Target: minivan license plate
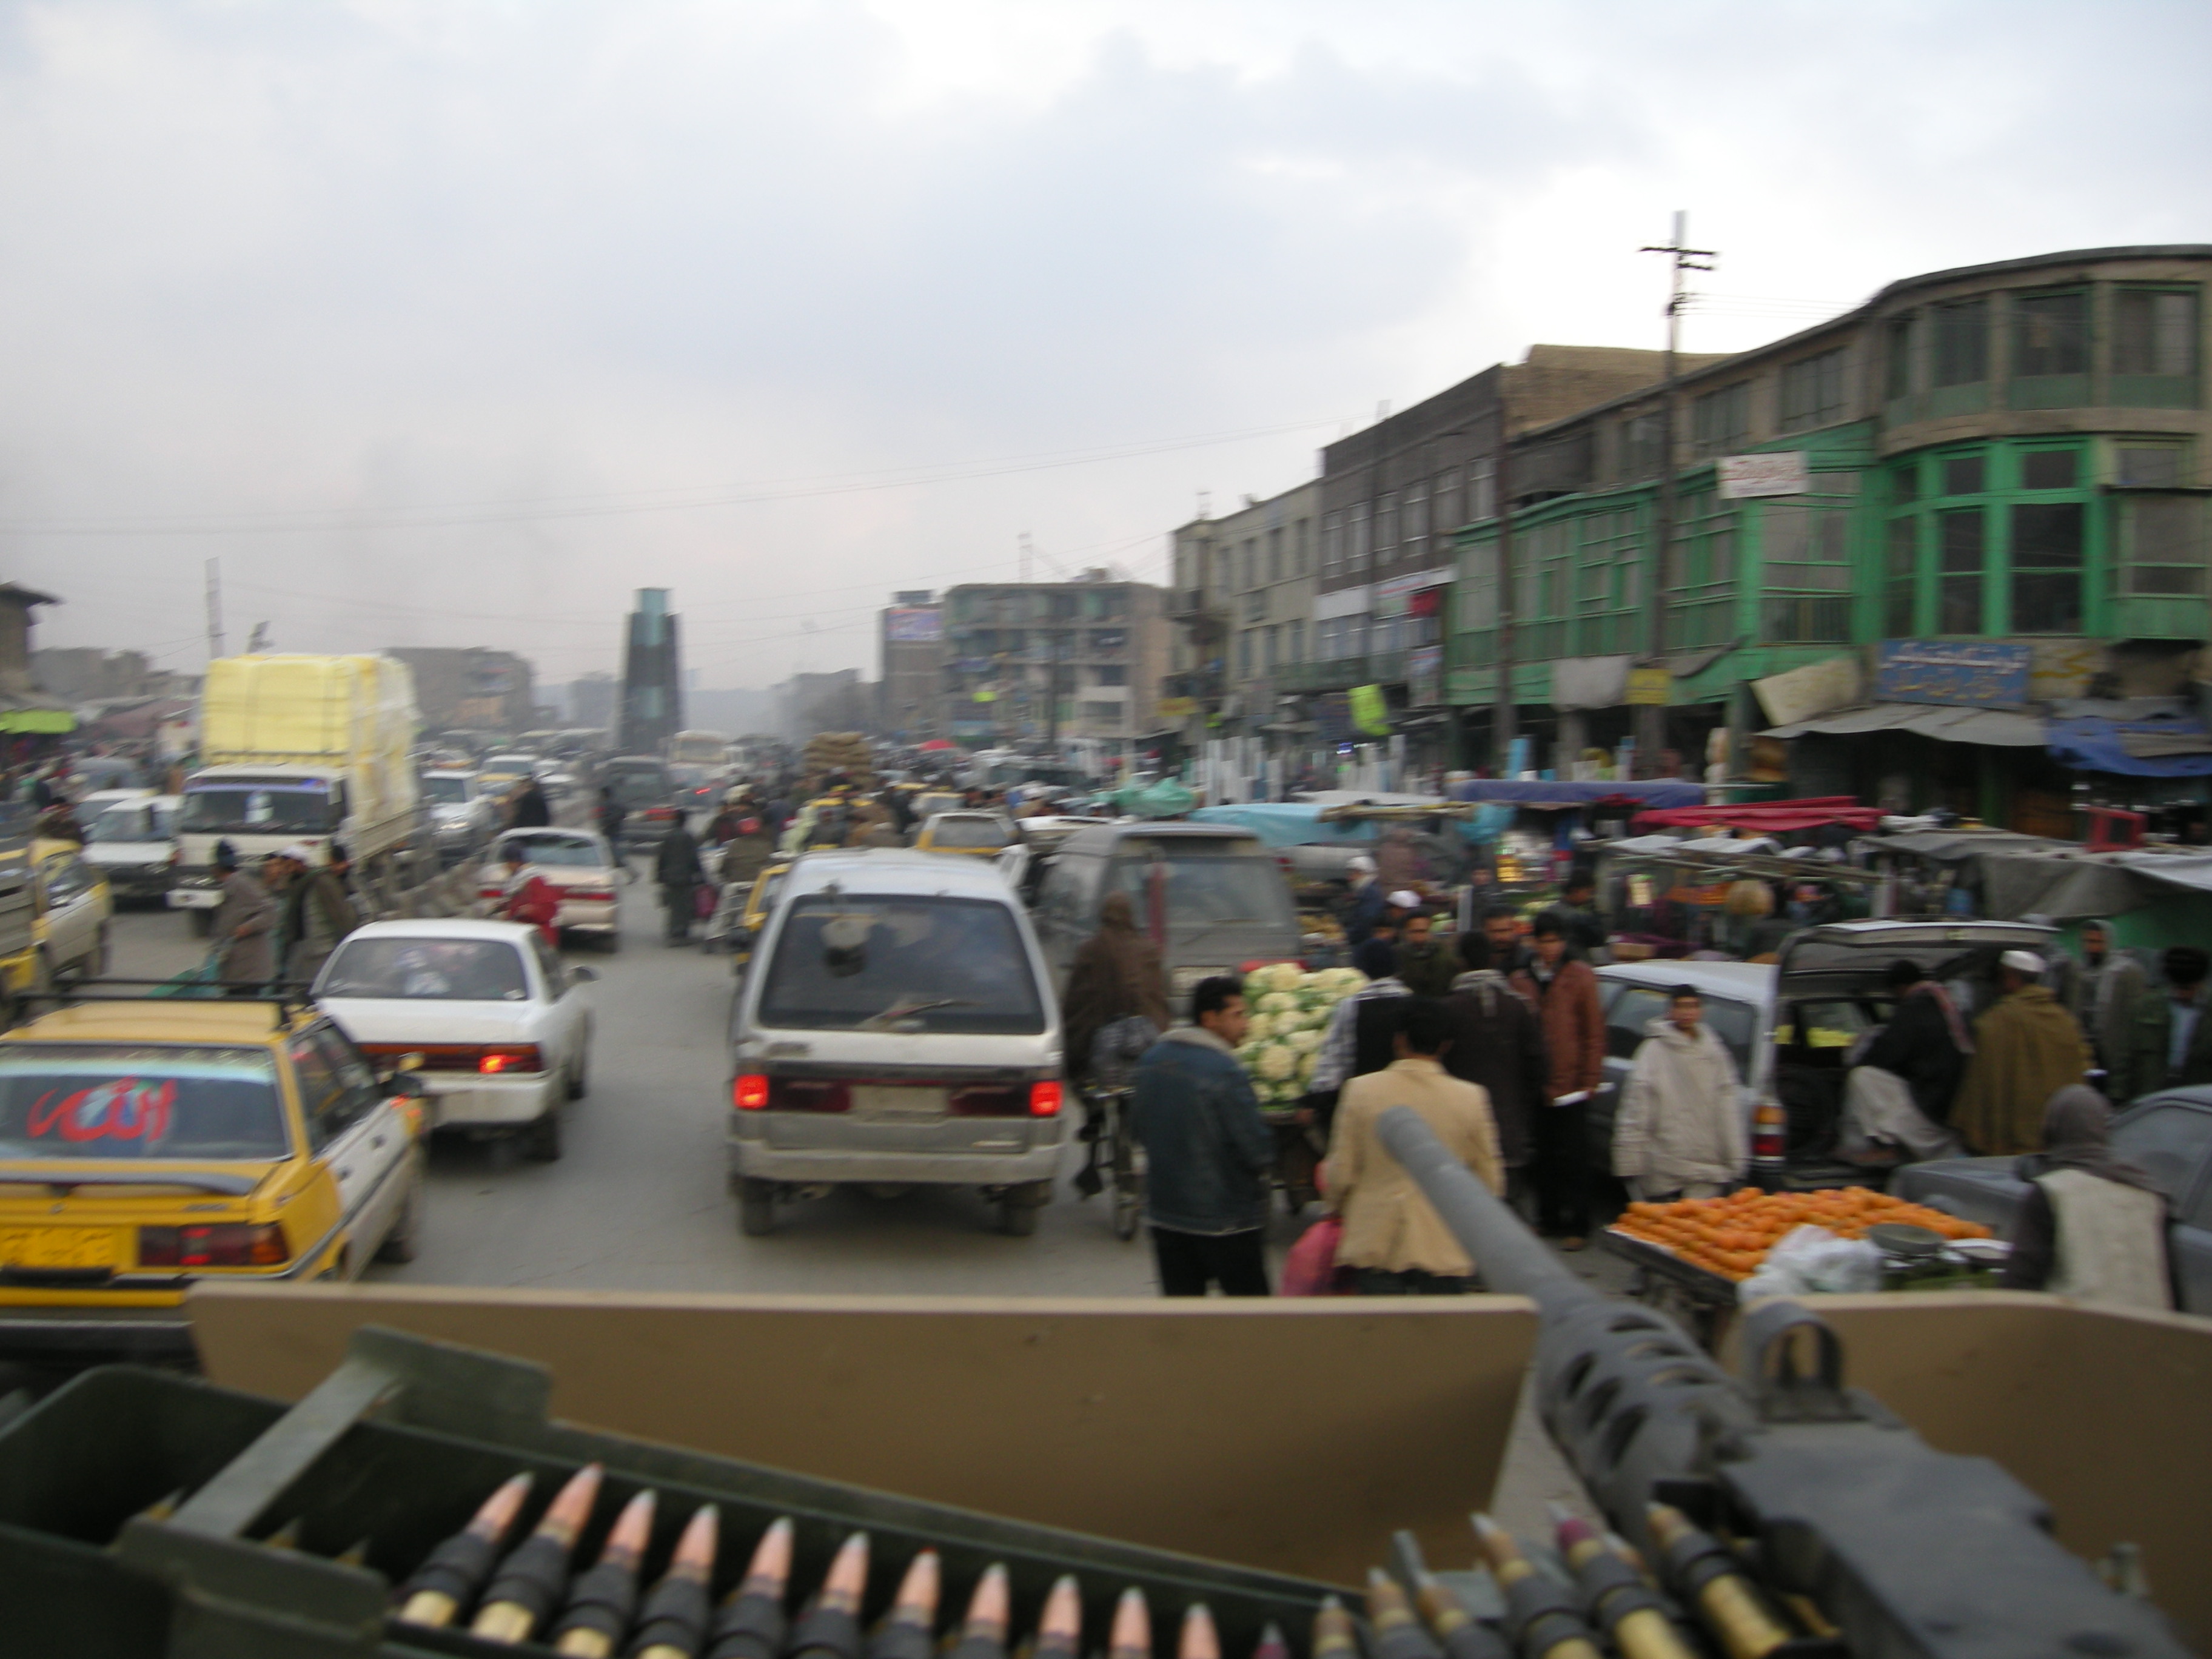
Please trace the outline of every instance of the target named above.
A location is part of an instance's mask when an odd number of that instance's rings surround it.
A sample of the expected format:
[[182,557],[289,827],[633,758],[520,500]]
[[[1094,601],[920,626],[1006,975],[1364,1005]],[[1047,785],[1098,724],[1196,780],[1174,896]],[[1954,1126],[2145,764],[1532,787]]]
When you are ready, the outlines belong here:
[[947,1109],[947,1091],[944,1088],[863,1085],[852,1087],[849,1116],[879,1121],[942,1117]]

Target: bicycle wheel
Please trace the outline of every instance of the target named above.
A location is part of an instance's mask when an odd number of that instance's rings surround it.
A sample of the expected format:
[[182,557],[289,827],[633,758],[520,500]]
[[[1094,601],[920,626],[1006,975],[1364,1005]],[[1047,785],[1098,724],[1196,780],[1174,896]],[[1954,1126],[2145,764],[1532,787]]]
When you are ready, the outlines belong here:
[[1128,1124],[1126,1097],[1115,1099],[1112,1118],[1112,1228],[1116,1237],[1125,1243],[1136,1237],[1142,1205],[1142,1176],[1137,1166],[1137,1150]]

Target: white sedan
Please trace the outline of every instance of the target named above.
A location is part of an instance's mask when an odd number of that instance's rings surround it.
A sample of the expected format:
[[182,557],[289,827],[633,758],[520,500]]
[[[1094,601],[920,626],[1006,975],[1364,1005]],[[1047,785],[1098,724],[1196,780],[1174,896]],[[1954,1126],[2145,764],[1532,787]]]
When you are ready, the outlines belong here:
[[586,1093],[592,1019],[586,985],[598,977],[589,968],[565,969],[537,928],[510,922],[454,919],[381,921],[350,933],[325,964],[313,990],[318,1004],[374,1061],[387,1066],[419,1054],[419,1075],[428,1091],[429,1127],[461,1129],[478,1140],[518,1136],[529,1157],[546,1162],[561,1156],[560,1104]]
[[526,863],[558,890],[560,900],[556,925],[562,933],[591,934],[610,951],[619,947],[618,884],[627,878],[602,836],[592,831],[561,827],[539,827],[509,830],[500,836],[479,873],[478,908],[495,915],[503,903],[509,874],[505,860],[510,849],[520,849]]

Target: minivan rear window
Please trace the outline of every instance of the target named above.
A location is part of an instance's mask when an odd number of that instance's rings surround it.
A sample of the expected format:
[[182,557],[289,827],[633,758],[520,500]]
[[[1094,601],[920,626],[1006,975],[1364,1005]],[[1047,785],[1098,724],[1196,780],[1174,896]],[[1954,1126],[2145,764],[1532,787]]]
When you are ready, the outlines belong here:
[[1111,862],[1105,892],[1121,891],[1130,897],[1140,920],[1147,916],[1154,862],[1161,866],[1170,927],[1215,926],[1230,923],[1295,928],[1297,909],[1286,879],[1273,858],[1248,839],[1163,838],[1151,843],[1124,842]]
[[758,1020],[769,1028],[1012,1035],[1041,1034],[1047,1023],[1036,975],[1009,904],[938,896],[852,896],[814,892],[793,900],[763,987]]

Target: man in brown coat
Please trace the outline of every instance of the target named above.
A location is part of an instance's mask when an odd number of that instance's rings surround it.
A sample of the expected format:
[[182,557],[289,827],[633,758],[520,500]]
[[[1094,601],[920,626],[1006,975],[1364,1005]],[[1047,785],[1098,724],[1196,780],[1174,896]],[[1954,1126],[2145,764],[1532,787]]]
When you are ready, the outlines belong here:
[[1589,1228],[1586,1103],[1601,1083],[1606,1035],[1595,972],[1588,964],[1569,957],[1565,926],[1549,912],[1539,916],[1534,927],[1534,958],[1527,968],[1512,975],[1511,985],[1537,1009],[1547,1056],[1548,1098],[1531,1115],[1531,1171],[1540,1231],[1559,1238],[1565,1249],[1581,1249]]
[[1537,1013],[1496,967],[1486,933],[1469,928],[1455,936],[1462,968],[1442,1005],[1450,1026],[1450,1043],[1443,1056],[1444,1067],[1454,1076],[1482,1087],[1488,1095],[1506,1174],[1508,1196],[1517,1202],[1528,1156],[1532,1120],[1548,1101],[1548,1073]]
[[2080,1083],[2094,1061],[2080,1025],[2049,988],[2039,982],[2046,964],[2033,952],[2008,950],[2000,958],[1999,975],[2004,994],[1975,1024],[1975,1053],[1968,1063],[1949,1123],[1975,1152],[1985,1156],[2016,1156],[2040,1150],[2045,1108],[2057,1091]]

